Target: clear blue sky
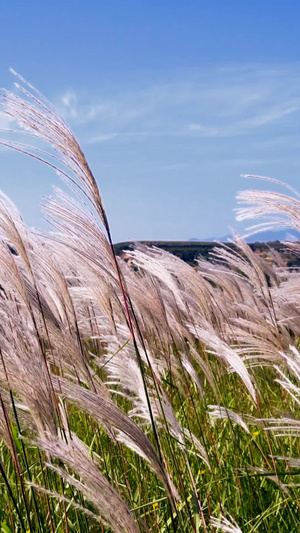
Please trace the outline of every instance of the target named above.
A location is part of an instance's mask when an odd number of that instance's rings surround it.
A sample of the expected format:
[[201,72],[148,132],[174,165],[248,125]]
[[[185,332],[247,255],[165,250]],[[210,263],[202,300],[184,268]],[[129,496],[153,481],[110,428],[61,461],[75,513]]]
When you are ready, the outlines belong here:
[[[153,239],[183,240],[193,237],[217,237],[228,233],[228,225],[241,229],[234,217],[236,191],[254,184],[239,178],[242,173],[258,173],[285,180],[300,190],[300,41],[299,37],[300,5],[299,0],[247,1],[219,0],[136,0],[38,1],[4,0],[1,5],[0,40],[0,85],[11,89],[14,80],[7,70],[11,66],[29,80],[57,106],[72,127],[90,163],[99,184],[112,227],[114,240]],[[49,170],[18,155],[1,150],[0,186],[15,202],[29,225],[41,226],[40,204],[43,195],[51,194],[51,184],[58,180]]]

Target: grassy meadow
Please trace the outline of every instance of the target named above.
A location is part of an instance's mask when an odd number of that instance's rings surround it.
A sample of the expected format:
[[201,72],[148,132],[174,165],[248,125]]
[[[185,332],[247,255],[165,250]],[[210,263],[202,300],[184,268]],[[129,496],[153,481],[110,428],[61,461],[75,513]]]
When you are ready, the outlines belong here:
[[[1,108],[8,118],[19,123],[19,129],[0,141],[3,146],[19,151],[53,168],[70,187],[70,196],[58,188],[42,209],[53,227],[47,234],[27,228],[15,206],[2,194],[0,201],[0,513],[1,533],[151,532],[155,533],[230,532],[298,532],[300,528],[300,410],[300,272],[288,266],[278,250],[268,250],[269,261],[258,255],[237,235],[233,235],[235,247],[224,245],[213,248],[209,261],[199,257],[196,268],[160,248],[140,244],[125,253],[132,259],[126,263],[115,254],[108,220],[96,181],[72,132],[56,111],[32,86],[19,78],[19,96],[5,91],[0,95]],[[295,190],[285,194],[252,190],[239,194],[238,219],[266,218],[264,229],[275,221],[278,227],[290,226],[300,231],[300,201]],[[299,243],[286,245],[291,254],[300,255]]]

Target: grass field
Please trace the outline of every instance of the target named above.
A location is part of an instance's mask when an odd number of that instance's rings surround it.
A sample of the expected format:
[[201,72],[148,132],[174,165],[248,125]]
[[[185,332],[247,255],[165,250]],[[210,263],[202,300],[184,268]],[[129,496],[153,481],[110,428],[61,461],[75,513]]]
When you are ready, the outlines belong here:
[[[30,135],[28,143],[4,138],[0,143],[51,165],[71,187],[71,197],[56,189],[56,196],[43,207],[55,230],[46,234],[26,228],[15,206],[2,194],[0,206],[0,519],[2,532],[77,532],[218,532],[299,532],[300,517],[299,403],[300,399],[300,275],[276,249],[267,251],[271,261],[257,254],[235,234],[235,247],[223,245],[211,250],[210,260],[198,259],[197,269],[160,247],[141,244],[126,252],[131,261],[126,263],[115,254],[107,218],[96,181],[70,129],[52,107],[22,79],[23,97],[3,92],[0,103],[6,114],[21,125],[20,135]],[[284,223],[300,230],[300,204],[297,196],[289,197],[274,192],[250,191],[239,195],[239,218],[275,215]],[[299,255],[299,243],[293,243],[285,253]],[[36,137],[49,144],[47,149],[37,146]]]

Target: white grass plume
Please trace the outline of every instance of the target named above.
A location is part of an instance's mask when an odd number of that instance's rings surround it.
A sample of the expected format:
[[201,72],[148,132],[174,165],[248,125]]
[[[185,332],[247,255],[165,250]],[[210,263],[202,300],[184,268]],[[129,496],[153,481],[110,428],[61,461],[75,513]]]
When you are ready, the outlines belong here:
[[94,506],[99,512],[111,529],[113,531],[117,533],[138,533],[139,530],[128,508],[117,493],[111,486],[106,479],[100,472],[96,465],[88,456],[88,451],[81,441],[74,434],[71,440],[67,443],[63,440],[50,436],[46,436],[38,441],[38,445],[49,454],[59,459],[70,466],[80,477],[82,481],[78,481],[63,468],[59,468],[59,473],[70,483],[76,487]]
[[147,460],[154,471],[161,480],[166,488],[167,492],[172,493],[170,486],[169,480],[151,443],[139,427],[124,413],[119,408],[113,401],[99,395],[65,379],[60,378],[56,378],[54,382],[58,394],[79,407],[83,411],[88,413],[105,429],[108,434],[134,451]]
[[209,416],[212,420],[221,419],[225,420],[227,419],[243,428],[246,433],[250,434],[250,431],[247,425],[239,414],[231,410],[218,405],[208,405],[208,412]]
[[245,385],[253,400],[256,401],[256,392],[250,375],[244,363],[241,358],[234,349],[233,349],[226,343],[219,338],[211,328],[205,329],[201,326],[196,325],[195,328],[199,339],[208,347],[208,351],[225,362],[229,367],[230,370],[235,372],[238,374]]
[[222,516],[218,518],[212,517],[210,521],[212,527],[216,529],[225,533],[242,533],[242,531],[232,517],[230,517],[230,520],[225,517],[226,516]]

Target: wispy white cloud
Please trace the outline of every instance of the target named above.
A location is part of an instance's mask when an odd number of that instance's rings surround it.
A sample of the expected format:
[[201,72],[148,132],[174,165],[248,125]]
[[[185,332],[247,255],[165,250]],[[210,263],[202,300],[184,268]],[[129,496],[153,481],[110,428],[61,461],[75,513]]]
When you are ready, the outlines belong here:
[[232,67],[181,73],[170,82],[156,81],[142,87],[134,86],[121,93],[116,85],[111,88],[110,95],[79,95],[73,90],[67,90],[60,99],[61,110],[67,120],[83,130],[86,141],[92,144],[109,140],[150,137],[197,137],[201,138],[226,137],[236,137],[242,135],[250,135],[274,124],[292,128],[299,119],[300,103],[299,90],[300,74],[296,65],[270,67],[255,65]]
[[60,98],[58,103],[58,107],[60,111],[66,119],[80,125],[84,125],[92,122],[103,114],[113,114],[113,103],[98,103],[96,102],[83,100],[73,89],[67,89]]
[[66,116],[66,118],[76,119],[78,116],[78,103],[77,96],[74,91],[69,89],[69,90],[64,91],[66,92],[61,96],[60,103],[64,113]]
[[213,137],[218,135],[219,131],[217,127],[209,126],[205,126],[201,124],[193,123],[188,125],[188,129],[190,132],[194,132],[202,136]]
[[93,137],[88,138],[88,139],[85,144],[94,144],[109,141],[114,139],[117,137],[117,133],[109,133],[105,134],[102,134],[96,135]]
[[[239,175],[243,173],[256,173],[291,179],[291,183],[297,187],[300,166],[299,159],[300,137],[299,130],[300,92],[300,71],[297,65],[271,67],[250,65],[234,68],[166,73],[166,79],[153,74],[151,82],[141,75],[140,81],[125,84],[112,84],[103,88],[87,86],[88,94],[74,86],[56,96],[56,106],[70,124],[91,161],[96,176],[100,176],[100,187],[104,186],[105,196],[113,221],[118,221],[120,231],[113,234],[118,241],[127,238],[188,238],[192,235],[225,235],[228,223],[235,223],[230,214],[233,207],[236,190],[241,187]],[[124,196],[130,207],[124,215]],[[184,204],[189,206],[187,214]],[[180,224],[183,228],[178,234]]]
[[296,113],[300,110],[300,98],[298,105],[291,105],[287,102],[281,106],[277,106],[265,113],[260,114],[256,116],[252,117],[246,121],[244,121],[244,124],[255,127],[263,126],[270,123],[277,121],[282,118],[288,115]]

